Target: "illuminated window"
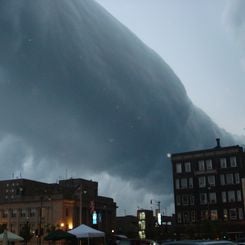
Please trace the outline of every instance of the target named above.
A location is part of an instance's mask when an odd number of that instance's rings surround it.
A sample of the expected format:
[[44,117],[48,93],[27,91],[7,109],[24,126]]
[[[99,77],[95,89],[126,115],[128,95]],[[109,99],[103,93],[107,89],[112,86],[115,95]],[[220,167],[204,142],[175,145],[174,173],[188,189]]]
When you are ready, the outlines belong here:
[[207,170],[211,170],[213,168],[212,165],[212,161],[213,160],[209,159],[207,160],[206,161],[206,168]]
[[185,172],[191,172],[191,163],[189,162],[185,162]]
[[205,160],[199,160],[198,163],[198,167],[199,171],[204,171],[205,170],[204,161]]
[[220,161],[220,168],[227,168],[227,165],[226,158],[221,158]]
[[229,210],[225,209],[224,208],[223,213],[224,220],[228,220],[228,211]]
[[145,220],[145,212],[140,212],[139,215],[139,219],[141,220]]
[[233,167],[237,167],[237,163],[236,156],[232,156],[234,157],[230,157],[230,166]]
[[218,220],[218,214],[217,210],[211,210],[210,212],[210,216],[211,220]]
[[181,163],[177,163],[176,166],[176,173],[182,173],[182,167]]

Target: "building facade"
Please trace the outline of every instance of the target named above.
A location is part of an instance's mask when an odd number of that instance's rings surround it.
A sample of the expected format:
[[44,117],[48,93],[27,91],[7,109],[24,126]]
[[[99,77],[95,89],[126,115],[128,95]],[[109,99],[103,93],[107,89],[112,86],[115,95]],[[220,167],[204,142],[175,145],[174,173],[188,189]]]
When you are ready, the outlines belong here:
[[222,231],[231,234],[238,234],[243,232],[244,226],[245,203],[244,199],[245,195],[245,154],[242,147],[238,146],[221,147],[219,139],[217,139],[217,144],[215,148],[196,151],[173,154],[171,155],[173,174],[174,195],[175,201],[176,224],[179,229],[183,231],[185,226],[190,228],[191,223],[196,228],[198,224],[208,224],[211,228],[211,223],[216,224],[216,231],[218,226]]
[[115,227],[116,211],[116,204],[112,198],[98,196],[98,183],[93,181],[81,179],[72,179],[62,180],[57,183],[50,184],[26,179],[13,179],[9,180],[0,181],[0,222],[1,228],[5,228],[15,233],[20,234],[22,228],[28,223],[30,229],[34,236],[40,239],[51,230],[59,228],[66,230],[72,229],[82,223],[98,229],[110,234]]

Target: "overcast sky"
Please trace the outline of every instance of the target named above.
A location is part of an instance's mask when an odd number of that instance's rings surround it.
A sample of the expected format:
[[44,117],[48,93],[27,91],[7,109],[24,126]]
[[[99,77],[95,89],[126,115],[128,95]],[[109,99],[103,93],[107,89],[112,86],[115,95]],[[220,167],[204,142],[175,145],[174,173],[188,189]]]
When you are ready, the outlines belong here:
[[183,83],[190,97],[195,104],[201,108],[220,126],[232,133],[241,135],[245,135],[245,98],[244,94],[245,90],[245,17],[244,13],[245,9],[245,1],[239,0],[226,1],[222,0],[208,0],[204,1],[190,0],[180,1],[182,0],[96,0],[102,5],[114,16],[124,24],[149,46],[159,54],[171,67]]

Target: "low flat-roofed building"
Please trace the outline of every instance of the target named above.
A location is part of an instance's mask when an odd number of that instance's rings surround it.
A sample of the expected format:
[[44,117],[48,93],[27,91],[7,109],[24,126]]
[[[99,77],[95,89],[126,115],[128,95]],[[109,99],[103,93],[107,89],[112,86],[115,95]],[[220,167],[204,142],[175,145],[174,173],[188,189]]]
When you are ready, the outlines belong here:
[[20,179],[13,179],[0,181],[0,225],[15,233],[20,234],[21,229],[28,223],[32,232],[40,238],[53,228],[60,228],[66,230],[72,229],[82,223],[98,229],[110,234],[115,227],[116,211],[116,204],[113,199],[108,197],[98,196],[98,183],[90,180],[80,179],[72,179],[62,180],[57,183],[45,183],[22,178]]

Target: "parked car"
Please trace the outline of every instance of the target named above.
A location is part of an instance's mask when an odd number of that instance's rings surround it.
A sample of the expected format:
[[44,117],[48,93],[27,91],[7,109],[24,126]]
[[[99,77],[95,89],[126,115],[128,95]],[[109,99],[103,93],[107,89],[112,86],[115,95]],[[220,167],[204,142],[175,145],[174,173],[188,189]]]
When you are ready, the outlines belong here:
[[236,245],[236,243],[231,241],[225,240],[181,240],[177,241],[172,241],[163,243],[160,245]]

